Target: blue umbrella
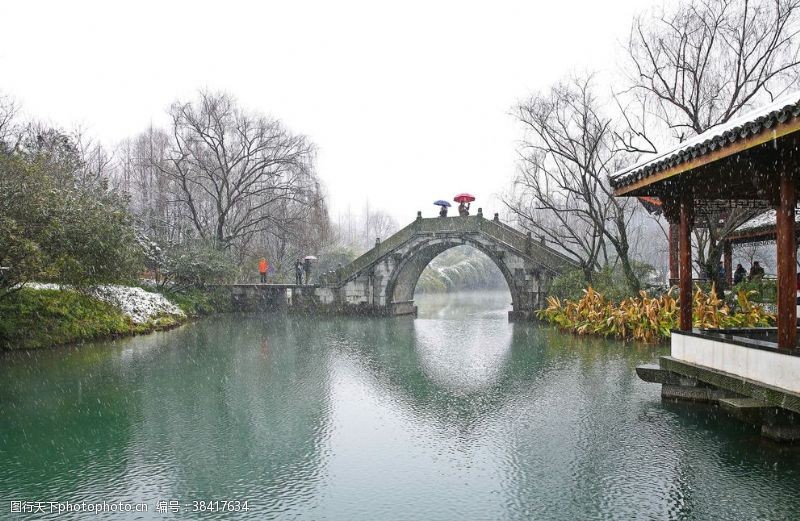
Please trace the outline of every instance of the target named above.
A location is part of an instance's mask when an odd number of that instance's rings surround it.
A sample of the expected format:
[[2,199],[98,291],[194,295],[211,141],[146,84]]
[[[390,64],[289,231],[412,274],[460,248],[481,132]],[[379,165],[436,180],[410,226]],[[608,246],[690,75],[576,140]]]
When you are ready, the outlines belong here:
[[433,203],[435,205],[447,207],[451,207],[451,203],[445,200],[438,200]]

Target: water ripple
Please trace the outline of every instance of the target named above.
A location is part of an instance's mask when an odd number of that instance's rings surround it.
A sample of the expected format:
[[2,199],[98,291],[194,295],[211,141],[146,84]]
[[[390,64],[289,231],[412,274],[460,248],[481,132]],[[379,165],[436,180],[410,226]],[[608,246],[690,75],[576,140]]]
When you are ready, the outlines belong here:
[[[252,315],[218,317],[166,333],[68,349],[3,356],[0,372],[0,500],[6,501],[144,501],[151,511],[116,518],[161,519],[154,511],[157,501],[179,500],[185,507],[167,518],[194,519],[192,500],[248,500],[249,512],[217,514],[220,519],[703,519],[793,519],[800,506],[800,450],[764,443],[755,431],[710,408],[661,403],[657,388],[636,379],[634,365],[656,359],[659,350],[564,335],[532,324],[509,324],[506,319],[507,295],[485,296],[465,302],[420,299],[419,319],[314,318]],[[82,515],[51,516],[47,519],[80,519]]]

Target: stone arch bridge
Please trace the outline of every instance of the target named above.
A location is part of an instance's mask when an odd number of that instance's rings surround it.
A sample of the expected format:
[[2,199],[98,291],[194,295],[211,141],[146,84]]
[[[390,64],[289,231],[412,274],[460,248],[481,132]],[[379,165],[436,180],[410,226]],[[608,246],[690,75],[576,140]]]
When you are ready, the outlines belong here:
[[383,242],[378,241],[374,247],[347,265],[320,276],[320,284],[313,289],[317,303],[349,310],[391,315],[416,314],[413,298],[415,287],[423,270],[437,255],[454,246],[469,245],[485,253],[499,267],[511,292],[513,310],[509,312],[510,319],[522,319],[531,317],[534,311],[544,307],[546,295],[553,277],[565,270],[578,267],[575,262],[541,242],[532,240],[530,233],[526,234],[500,222],[496,213],[493,219],[485,219],[479,211],[477,216],[422,218],[419,212],[416,220]]

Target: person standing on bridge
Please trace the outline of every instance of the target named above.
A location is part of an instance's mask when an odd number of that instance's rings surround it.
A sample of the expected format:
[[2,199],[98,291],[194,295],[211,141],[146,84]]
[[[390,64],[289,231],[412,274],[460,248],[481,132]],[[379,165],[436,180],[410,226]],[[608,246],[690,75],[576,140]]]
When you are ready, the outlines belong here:
[[303,265],[303,264],[300,259],[297,259],[297,260],[294,267],[295,267],[295,275],[296,285],[302,285]]
[[468,193],[462,193],[455,196],[453,200],[459,203],[458,210],[460,216],[468,216],[471,202],[475,201],[475,197]]
[[267,282],[268,263],[265,258],[261,257],[259,264],[259,270],[261,279],[261,283],[263,284]]

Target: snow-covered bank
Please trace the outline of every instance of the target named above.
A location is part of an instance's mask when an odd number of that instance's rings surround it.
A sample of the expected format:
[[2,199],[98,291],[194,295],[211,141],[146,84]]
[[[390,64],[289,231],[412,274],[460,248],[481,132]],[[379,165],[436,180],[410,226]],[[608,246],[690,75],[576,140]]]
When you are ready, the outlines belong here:
[[[119,309],[136,324],[144,324],[159,317],[167,315],[185,318],[185,313],[177,306],[160,294],[147,291],[141,288],[117,285],[99,285],[87,289],[84,293],[92,297],[107,303]],[[26,288],[37,290],[70,290],[72,287],[55,284],[41,283],[34,282],[25,284]]]
[[158,293],[137,287],[113,285],[100,285],[84,290],[65,285],[29,283],[0,299],[0,351],[49,348],[56,346],[162,331],[184,324],[190,317],[195,318],[233,311],[229,292],[196,288],[169,294],[169,299]]
[[113,285],[103,285],[90,288],[87,293],[96,298],[117,307],[135,323],[142,324],[161,316],[169,315],[185,318],[185,314],[180,308],[169,301],[161,294],[150,292],[138,287],[132,287]]

